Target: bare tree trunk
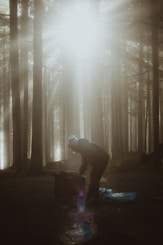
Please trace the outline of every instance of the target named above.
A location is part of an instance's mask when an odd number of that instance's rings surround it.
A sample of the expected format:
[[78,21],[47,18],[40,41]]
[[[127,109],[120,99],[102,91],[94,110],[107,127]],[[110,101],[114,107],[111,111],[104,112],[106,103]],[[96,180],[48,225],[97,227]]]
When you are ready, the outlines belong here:
[[21,80],[22,81],[21,85],[21,91],[24,96],[24,97],[22,100],[21,107],[22,105],[22,123],[23,121],[22,130],[22,136],[23,156],[23,167],[25,171],[27,168],[27,161],[28,141],[28,46],[27,42],[28,34],[28,4],[29,0],[24,0],[26,1],[22,1],[22,13],[21,32],[21,60],[20,64]]
[[143,114],[143,100],[144,102],[143,93],[143,61],[143,42],[142,37],[140,37],[140,41],[139,54],[139,80],[138,97],[138,150],[139,154],[142,154],[143,150],[143,139],[144,141],[143,132],[143,119],[144,121]]
[[122,142],[123,155],[127,155],[128,151],[128,138],[129,140],[128,134],[129,122],[128,109],[129,111],[128,104],[128,95],[129,97],[128,88],[128,84],[127,69],[126,58],[127,60],[126,53],[126,41],[125,39],[124,46],[124,51],[125,55],[124,58],[124,71],[125,69],[123,80],[124,78],[124,82],[123,97],[123,105],[122,112],[123,110],[122,127],[122,132],[123,144]]
[[152,51],[153,69],[153,131],[154,147],[154,151],[156,150],[159,143],[159,73],[158,68],[159,64],[158,63],[158,24],[157,1],[153,1],[151,0],[152,22]]
[[[3,160],[4,161],[0,163],[1,167],[3,166],[3,168],[8,167],[9,167],[11,162],[12,162],[11,157],[11,142],[10,138],[11,134],[10,128],[11,118],[11,114],[10,97],[10,92],[11,88],[9,82],[10,81],[7,67],[4,65],[2,64],[7,64],[8,62],[8,52],[5,47],[7,45],[6,40],[5,41],[2,45],[3,49],[3,59],[1,62],[1,67],[3,67],[3,77],[1,81],[2,82],[2,86],[1,90],[3,99],[2,105],[4,109],[1,111],[4,111],[4,114],[1,115],[0,122],[2,122],[2,127],[4,131],[4,142],[1,143],[5,146],[0,149],[1,153],[1,156]],[[7,35],[4,28],[4,36],[6,36]],[[4,153],[4,157],[3,155]]]
[[10,43],[11,41],[10,47],[10,51],[11,71],[11,76],[12,92],[12,96],[13,116],[13,167],[15,167],[17,171],[21,171],[21,155],[22,151],[21,138],[21,124],[20,95],[20,90],[19,69],[19,65],[18,44],[18,30],[17,9],[17,0],[13,1],[14,0],[10,0]]
[[102,100],[102,91],[101,84],[102,86],[101,79],[102,79],[101,74],[100,65],[99,61],[94,61],[97,62],[93,67],[92,74],[93,74],[91,84],[91,88],[90,101],[91,101],[90,105],[90,109],[89,114],[90,112],[91,134],[91,138],[93,142],[95,142],[101,146],[104,147],[104,136],[103,119]]
[[34,3],[34,33],[33,48],[34,52],[33,79],[33,108],[32,129],[32,148],[31,167],[31,173],[38,174],[42,172],[43,162],[43,156],[42,127],[43,123],[42,112],[42,0],[35,0]]
[[112,145],[112,158],[117,160],[121,158],[122,150],[122,119],[121,100],[121,94],[120,75],[120,69],[119,56],[120,52],[118,52],[119,48],[119,44],[118,42],[114,42],[114,43],[112,46],[113,53],[112,54],[112,66],[113,64],[112,71],[111,91],[112,99]]

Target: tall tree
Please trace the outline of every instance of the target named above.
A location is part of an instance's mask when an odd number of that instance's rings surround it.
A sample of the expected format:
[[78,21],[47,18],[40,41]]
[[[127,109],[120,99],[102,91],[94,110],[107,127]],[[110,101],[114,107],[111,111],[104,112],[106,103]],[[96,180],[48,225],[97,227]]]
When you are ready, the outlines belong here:
[[139,54],[139,80],[138,97],[138,152],[141,154],[143,151],[143,118],[143,100],[144,102],[143,93],[143,42],[142,33],[140,37]]
[[12,107],[13,113],[13,167],[15,167],[17,171],[21,171],[21,156],[22,152],[21,139],[21,120],[20,99],[20,89],[19,68],[19,63],[18,42],[18,27],[17,6],[17,0],[13,1],[14,0],[10,0],[10,43],[11,41],[10,48],[10,54],[11,70],[11,74],[12,94],[12,103],[13,109]]
[[128,118],[128,85],[127,68],[127,59],[126,44],[126,40],[124,40],[123,46],[124,54],[124,58],[122,62],[123,62],[124,68],[124,72],[122,74],[123,81],[122,98],[122,104],[123,102],[122,111],[122,138],[123,142],[122,146],[122,150],[124,157],[128,152],[128,120],[129,116]]
[[31,173],[35,174],[39,174],[42,170],[43,164],[43,149],[42,134],[43,136],[42,129],[43,122],[42,113],[42,91],[42,43],[42,0],[35,0],[34,3],[34,27],[33,48],[33,107],[32,128],[32,149],[31,166],[31,170],[30,168]]
[[27,162],[28,140],[28,94],[28,48],[27,37],[28,39],[28,4],[29,0],[26,0],[22,1],[22,8],[21,27],[21,49],[20,58],[21,60],[20,67],[21,85],[21,94],[23,94],[24,95],[22,101],[22,123],[23,121],[22,130],[22,136],[23,156],[23,167],[26,169]]
[[91,70],[92,76],[91,82],[90,103],[89,109],[90,119],[91,137],[92,141],[96,142],[103,147],[104,147],[104,138],[103,123],[103,119],[102,100],[102,88],[101,90],[102,82],[101,83],[102,78],[101,65],[99,61],[96,61],[99,59],[95,59],[95,64],[93,65],[93,69]]
[[118,40],[114,40],[114,43],[112,43],[112,76],[111,86],[112,100],[111,110],[112,116],[112,157],[115,159],[120,159],[122,152],[122,121],[121,94],[120,72],[120,69],[121,71],[119,57],[120,51],[120,44]]
[[153,1],[151,0],[151,7],[152,15],[151,13],[152,21],[152,50],[153,76],[153,133],[154,145],[154,149],[155,151],[159,143],[159,76],[158,65],[159,67],[158,60],[158,13],[158,6],[157,1]]

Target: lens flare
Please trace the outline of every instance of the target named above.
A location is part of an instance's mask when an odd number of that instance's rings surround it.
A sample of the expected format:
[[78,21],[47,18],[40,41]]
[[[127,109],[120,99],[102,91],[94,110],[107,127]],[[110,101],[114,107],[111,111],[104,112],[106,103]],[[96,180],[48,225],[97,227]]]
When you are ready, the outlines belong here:
[[77,201],[76,199],[77,205],[77,209],[79,212],[83,212],[85,210],[86,206],[86,193],[84,189],[83,188],[78,190]]
[[71,243],[68,244],[80,244],[84,242],[89,241],[94,236],[95,232],[96,229],[94,224],[92,222],[92,224],[84,222],[82,223],[76,223],[72,224],[70,228],[67,231],[67,233],[71,242]]
[[92,239],[95,235],[97,231],[97,229],[96,225],[94,221],[94,215],[95,215],[94,211],[90,210],[91,209],[86,208],[86,189],[83,187],[77,188],[77,193],[75,196],[75,200],[77,207],[73,209],[70,210],[68,214],[69,214],[68,219],[61,235],[62,244],[69,245],[76,244],[80,244],[84,242],[86,242]]
[[73,220],[75,222],[80,222],[78,223],[86,222],[90,223],[93,222],[94,214],[94,212],[92,210],[88,209],[86,209],[83,211],[82,212],[76,209],[72,210],[71,210],[69,214],[71,220]]

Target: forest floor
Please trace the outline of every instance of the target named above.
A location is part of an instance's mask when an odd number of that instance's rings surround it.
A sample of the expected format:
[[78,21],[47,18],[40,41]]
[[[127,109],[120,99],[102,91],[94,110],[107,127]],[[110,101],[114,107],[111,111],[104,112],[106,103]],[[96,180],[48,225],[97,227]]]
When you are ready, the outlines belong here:
[[[68,226],[73,226],[69,215],[72,210],[75,210],[73,206],[58,202],[55,198],[54,191],[54,181],[55,169],[48,170],[41,176],[20,175],[10,172],[4,172],[0,173],[0,243],[6,245],[13,243],[24,245],[28,244],[43,245],[43,244],[50,245],[88,244],[91,245],[124,244],[129,245],[140,244],[163,244],[163,167],[143,166],[138,166],[121,168],[115,167],[109,167],[106,172],[104,177],[106,178],[105,187],[112,188],[113,192],[137,192],[137,197],[135,200],[126,202],[110,202],[102,200],[98,205],[94,206],[87,210],[92,214],[93,212],[92,220],[86,228],[90,234],[92,230],[96,233],[86,242],[81,242],[77,243],[80,239],[75,238],[75,234],[71,235],[71,240]],[[79,228],[77,234],[79,237]]]

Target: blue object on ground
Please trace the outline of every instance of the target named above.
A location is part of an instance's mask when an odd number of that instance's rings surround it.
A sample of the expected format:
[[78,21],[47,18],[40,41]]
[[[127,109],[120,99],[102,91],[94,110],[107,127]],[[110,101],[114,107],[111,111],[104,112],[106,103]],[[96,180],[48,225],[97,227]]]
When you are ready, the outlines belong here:
[[107,192],[104,196],[106,200],[107,199],[114,201],[131,201],[136,199],[137,195],[137,193],[135,192],[122,192],[120,193],[111,193],[107,194]]
[[104,200],[109,201],[121,202],[132,201],[136,199],[137,197],[137,192],[120,192],[116,193],[112,192],[112,189],[105,189],[105,190],[100,188],[99,191],[103,193]]

